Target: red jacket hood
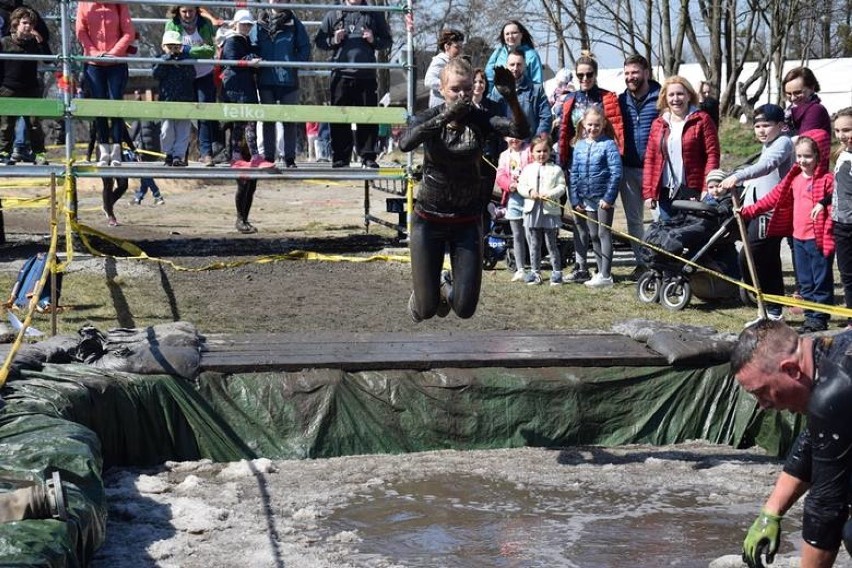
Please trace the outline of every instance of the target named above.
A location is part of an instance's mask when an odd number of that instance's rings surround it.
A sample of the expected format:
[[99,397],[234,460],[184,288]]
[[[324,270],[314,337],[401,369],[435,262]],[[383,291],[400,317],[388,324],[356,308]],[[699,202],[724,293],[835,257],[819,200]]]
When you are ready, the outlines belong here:
[[810,138],[816,142],[819,153],[819,160],[814,172],[813,177],[818,178],[830,171],[829,166],[831,147],[831,142],[828,133],[821,129],[812,129],[799,134],[799,138],[804,137]]

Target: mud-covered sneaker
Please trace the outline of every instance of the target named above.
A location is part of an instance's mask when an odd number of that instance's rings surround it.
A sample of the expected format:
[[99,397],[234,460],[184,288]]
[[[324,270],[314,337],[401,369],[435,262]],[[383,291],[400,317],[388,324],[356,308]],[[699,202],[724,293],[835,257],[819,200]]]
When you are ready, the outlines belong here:
[[257,232],[257,229],[253,226],[246,220],[238,218],[235,224],[235,228],[236,228],[238,232],[245,234],[252,234]]
[[444,269],[441,276],[440,293],[440,300],[436,311],[436,315],[442,318],[447,316],[451,310],[450,299],[449,300],[452,290],[452,277],[450,271]]
[[552,271],[550,278],[550,286],[560,286],[563,282],[563,277],[561,271]]
[[517,270],[513,275],[511,279],[512,282],[516,282],[525,281],[526,276],[526,272],[523,270]]
[[154,201],[154,204],[157,205],[164,205],[165,203],[165,201],[163,197],[156,197]]
[[541,275],[537,272],[532,272],[526,276],[525,281],[527,285],[542,285],[542,280]]
[[417,311],[415,303],[415,298],[413,290],[408,301],[408,308],[409,314],[411,318],[414,323],[418,323],[422,321],[422,318]]
[[591,279],[591,275],[588,270],[583,269],[575,268],[570,274],[566,280],[573,283],[583,283],[588,281]]
[[141,205],[142,202],[142,198],[140,197],[136,197],[132,199],[131,203],[134,205]]

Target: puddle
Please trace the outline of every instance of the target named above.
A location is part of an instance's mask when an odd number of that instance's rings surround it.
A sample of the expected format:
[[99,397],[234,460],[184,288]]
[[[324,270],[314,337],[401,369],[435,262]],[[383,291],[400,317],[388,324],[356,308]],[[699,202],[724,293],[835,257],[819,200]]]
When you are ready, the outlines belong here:
[[[445,476],[379,487],[371,494],[363,494],[327,519],[333,532],[355,530],[362,540],[357,547],[361,554],[378,555],[406,567],[555,567],[602,568],[632,566],[705,566],[722,555],[738,554],[744,534],[754,514],[752,504],[740,506],[710,502],[704,495],[665,492],[647,493],[637,486],[625,487],[620,491],[589,491],[575,486],[561,490],[519,487],[504,481],[487,480],[478,476]],[[788,537],[795,527],[789,522],[785,528]]]

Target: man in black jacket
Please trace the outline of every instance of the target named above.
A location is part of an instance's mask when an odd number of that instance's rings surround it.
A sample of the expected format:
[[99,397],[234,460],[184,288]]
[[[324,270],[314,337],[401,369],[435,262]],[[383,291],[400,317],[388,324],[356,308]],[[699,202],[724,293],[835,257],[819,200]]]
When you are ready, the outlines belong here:
[[[333,52],[331,60],[338,63],[376,63],[375,52],[389,49],[392,44],[390,30],[383,13],[372,11],[368,12],[353,10],[332,10],[325,15],[315,38],[317,48]],[[330,94],[331,104],[337,106],[356,106],[375,107],[378,103],[376,69],[350,68],[334,68],[331,74]],[[374,124],[359,124],[355,134],[355,146],[363,167],[378,168],[377,157],[378,126]],[[331,128],[331,142],[334,168],[345,167],[349,165],[353,147],[353,139],[350,123],[332,123]],[[359,6],[366,3],[362,0],[344,0],[348,6]]]

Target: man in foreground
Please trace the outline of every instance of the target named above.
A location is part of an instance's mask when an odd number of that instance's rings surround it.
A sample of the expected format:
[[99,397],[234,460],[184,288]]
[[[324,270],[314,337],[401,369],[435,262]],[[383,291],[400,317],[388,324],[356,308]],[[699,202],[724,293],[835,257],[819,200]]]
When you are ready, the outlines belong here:
[[848,522],[850,481],[852,477],[852,381],[852,332],[847,331],[831,337],[802,337],[781,321],[761,320],[742,331],[732,353],[730,369],[742,387],[757,399],[761,407],[807,414],[807,424],[796,441],[769,497],[749,530],[743,545],[743,559],[751,568],[763,566],[761,555],[771,564],[778,549],[783,515],[806,491],[803,522],[802,568],[832,567],[842,540],[848,551],[852,549],[852,523]]

